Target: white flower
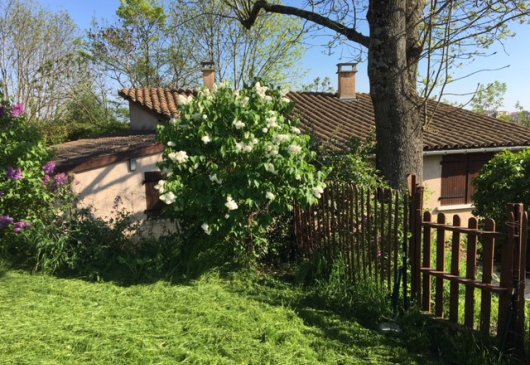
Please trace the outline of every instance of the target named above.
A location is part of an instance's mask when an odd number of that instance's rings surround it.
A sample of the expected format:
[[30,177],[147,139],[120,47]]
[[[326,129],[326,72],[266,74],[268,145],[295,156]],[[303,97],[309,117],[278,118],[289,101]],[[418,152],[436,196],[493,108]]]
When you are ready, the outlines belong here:
[[201,94],[206,97],[208,98],[211,94],[210,90],[208,88],[204,87],[201,90]]
[[287,89],[281,89],[280,91],[280,95],[283,97],[287,96],[285,95],[290,91]]
[[177,97],[177,104],[180,105],[185,105],[189,103],[193,98],[193,96],[191,95],[188,96],[183,94],[178,94]]
[[244,144],[240,142],[236,142],[235,147],[237,152],[240,152],[242,149],[244,145]]
[[259,140],[257,138],[253,138],[251,142],[252,142],[252,145],[255,145],[259,143]]
[[272,97],[268,95],[266,95],[262,98],[267,102],[268,102],[272,101]]
[[225,219],[227,219],[231,216],[229,214],[225,214],[224,218],[225,216]]
[[205,233],[206,235],[210,235],[211,234],[211,230],[208,224],[207,223],[203,223],[201,226],[201,227]]
[[249,97],[246,96],[242,98],[241,101],[242,106],[247,106],[249,102]]
[[180,163],[186,163],[189,157],[186,152],[187,151],[179,151],[177,152],[173,152],[169,154],[168,153],[168,158],[169,158],[173,161]]
[[290,138],[290,136],[286,134],[279,134],[274,137],[275,142],[279,144],[282,143],[287,142]]
[[320,199],[323,192],[324,192],[323,187],[319,185],[313,188],[313,195],[318,199]]
[[301,132],[301,130],[300,129],[296,127],[292,127],[291,129],[292,133],[296,134],[300,134]]
[[215,182],[215,183],[220,184],[222,183],[222,179],[219,179],[216,174],[212,174],[214,175],[209,175],[209,177],[210,181]]
[[272,129],[272,128],[276,128],[278,127],[277,120],[277,116],[273,114],[266,118],[267,126]]
[[196,121],[202,120],[200,119],[203,117],[200,113],[195,113],[192,115],[192,119]]
[[175,125],[179,122],[178,121],[177,119],[173,117],[173,118],[170,119],[169,122],[171,125]]
[[162,195],[161,195],[159,199],[168,205],[173,203],[176,201],[176,197],[174,193],[170,192],[167,193]]
[[266,91],[269,89],[265,86],[261,86],[260,82],[257,82],[255,85],[256,94],[262,98],[264,98],[266,95]]
[[282,102],[287,103],[291,103],[291,100],[285,97],[282,97],[281,100]]
[[267,133],[268,132],[268,128],[263,128],[262,131],[263,133]]
[[269,157],[272,157],[278,155],[279,151],[278,147],[277,146],[269,145],[266,147],[267,153],[265,154]]
[[242,151],[246,153],[248,153],[252,151],[253,147],[251,144],[246,144],[248,145],[243,145],[242,147]]
[[225,204],[229,211],[238,209],[238,204],[234,201],[230,195],[227,196],[227,200]]
[[165,187],[166,181],[164,180],[159,180],[157,184],[153,187],[160,193],[158,194],[162,194],[165,193]]
[[271,200],[271,201],[275,199],[275,195],[271,192],[267,192],[266,194],[266,198],[269,200]]
[[302,151],[302,150],[301,146],[295,144],[291,144],[288,148],[288,150],[289,154],[293,155],[297,155],[301,153]]
[[234,125],[236,129],[240,129],[244,127],[245,127],[245,123],[242,122],[236,119],[235,121],[234,119],[233,125]]
[[171,147],[175,147],[176,145],[176,143],[172,141],[168,141],[170,142],[167,142],[167,146]]
[[207,135],[206,135],[202,137],[201,140],[204,144],[209,144],[207,143],[211,142],[211,137],[210,137]]

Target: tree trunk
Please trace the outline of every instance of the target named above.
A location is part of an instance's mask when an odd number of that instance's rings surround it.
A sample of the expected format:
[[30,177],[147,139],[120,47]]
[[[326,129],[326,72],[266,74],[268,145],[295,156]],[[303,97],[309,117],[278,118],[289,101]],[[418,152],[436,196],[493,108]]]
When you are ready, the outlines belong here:
[[370,82],[370,93],[374,107],[376,126],[376,165],[393,188],[402,188],[406,186],[406,176],[414,173],[421,182],[423,175],[423,138],[419,99],[416,90],[416,76],[418,56],[414,50],[414,43],[417,37],[409,35],[412,30],[417,32],[416,19],[418,1],[394,0],[371,0],[368,16],[370,27],[370,42],[368,54],[368,71]]

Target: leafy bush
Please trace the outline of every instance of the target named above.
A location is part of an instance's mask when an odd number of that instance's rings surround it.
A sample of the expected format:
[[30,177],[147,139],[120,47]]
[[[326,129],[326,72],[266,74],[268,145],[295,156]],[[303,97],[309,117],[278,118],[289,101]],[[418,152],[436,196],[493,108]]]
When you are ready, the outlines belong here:
[[11,105],[0,92],[0,146],[0,200],[0,250],[4,251],[20,244],[25,232],[33,226],[41,224],[47,225],[59,211],[62,204],[58,204],[65,194],[69,180],[65,173],[55,174],[55,164],[49,161],[49,152],[41,141],[37,132],[27,121],[24,115],[26,110],[22,104]]
[[383,179],[375,167],[374,162],[370,160],[370,155],[374,153],[375,142],[369,141],[362,142],[354,138],[347,143],[348,152],[338,151],[323,147],[318,161],[324,166],[331,168],[328,178],[331,181],[349,183],[359,186],[374,188],[377,187],[387,187]]
[[494,219],[497,223],[498,228],[503,229],[503,223],[507,218],[507,205],[511,203],[521,203],[530,204],[530,149],[524,151],[518,152],[505,151],[498,154],[485,165],[481,171],[479,177],[474,180],[476,192],[473,198],[475,203],[475,209],[473,213],[480,216]]
[[251,259],[264,255],[268,249],[266,234],[269,226],[276,217],[291,210],[294,202],[310,204],[316,202],[324,187],[325,172],[318,172],[311,163],[317,155],[309,150],[309,136],[300,134],[296,121],[291,118],[292,105],[280,91],[257,83],[253,86],[244,88],[240,93],[224,86],[213,92],[203,89],[195,98],[179,95],[180,119],[174,119],[159,129],[159,139],[165,146],[164,159],[160,166],[167,178],[158,184],[161,199],[170,205],[167,211],[171,217],[183,219],[189,230],[199,232],[210,242],[224,242]]

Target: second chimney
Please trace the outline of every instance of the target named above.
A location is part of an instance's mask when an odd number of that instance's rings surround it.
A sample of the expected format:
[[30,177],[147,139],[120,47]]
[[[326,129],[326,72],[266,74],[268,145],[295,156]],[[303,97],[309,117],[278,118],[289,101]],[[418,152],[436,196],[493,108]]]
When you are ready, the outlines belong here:
[[201,62],[203,77],[204,86],[210,90],[212,90],[214,86],[215,82],[215,71],[214,62],[210,61],[206,62]]
[[348,100],[352,100],[356,98],[356,63],[337,63],[338,71],[337,70],[338,78],[338,95],[340,99]]

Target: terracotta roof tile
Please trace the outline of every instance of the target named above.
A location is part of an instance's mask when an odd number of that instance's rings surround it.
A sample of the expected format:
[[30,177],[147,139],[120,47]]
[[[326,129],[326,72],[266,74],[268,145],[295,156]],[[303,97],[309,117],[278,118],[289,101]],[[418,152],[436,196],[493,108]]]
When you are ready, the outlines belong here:
[[[516,124],[504,122],[497,119],[445,104],[428,101],[427,106],[429,114],[435,113],[431,121],[426,127],[424,135],[424,150],[440,150],[470,148],[521,146],[530,145],[530,129]],[[326,142],[340,148],[352,137],[363,139],[367,138],[375,128],[374,115],[371,99],[368,94],[358,93],[355,100],[340,100],[336,94],[328,93],[304,92],[291,92],[286,96],[295,102],[295,113],[301,118],[301,127],[305,132],[314,134],[321,142]],[[150,88],[144,89],[122,89],[119,94],[126,99],[136,103],[151,111],[166,117],[178,116],[178,106],[176,100],[179,94],[195,94],[195,90]]]

